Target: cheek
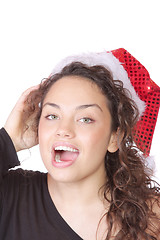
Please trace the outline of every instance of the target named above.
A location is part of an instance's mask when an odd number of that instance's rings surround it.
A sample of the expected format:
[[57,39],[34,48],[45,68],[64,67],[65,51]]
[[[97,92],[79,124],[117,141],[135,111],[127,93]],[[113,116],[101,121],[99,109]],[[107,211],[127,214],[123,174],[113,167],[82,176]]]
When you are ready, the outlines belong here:
[[[44,133],[45,133],[41,119],[40,118],[38,129],[38,136],[40,146],[43,141],[44,137]],[[43,137],[42,138],[42,136],[43,136]]]
[[106,153],[110,138],[111,134],[109,129],[104,131],[105,128],[103,127],[102,127],[95,129],[94,128],[90,131],[86,131],[84,135],[83,132],[80,132],[81,139],[81,143],[83,140],[84,146],[87,146],[87,149],[90,151],[95,154],[97,153],[100,154],[101,152],[103,156]]
[[51,145],[49,141],[49,135],[47,131],[41,122],[39,124],[38,139],[39,137],[39,149],[41,157],[42,160],[47,170],[48,169],[49,169],[51,157]]
[[50,130],[49,132],[42,120],[40,120],[38,130],[38,134],[39,144],[40,150],[43,149],[48,146],[49,138],[50,138],[49,134],[52,132]]

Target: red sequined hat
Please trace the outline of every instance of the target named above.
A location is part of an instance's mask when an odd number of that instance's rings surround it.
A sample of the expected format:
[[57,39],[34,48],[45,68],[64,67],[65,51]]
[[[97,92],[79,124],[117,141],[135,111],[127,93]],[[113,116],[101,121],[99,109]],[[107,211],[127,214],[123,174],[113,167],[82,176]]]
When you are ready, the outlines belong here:
[[140,119],[133,130],[134,134],[134,140],[138,148],[148,157],[150,150],[153,136],[158,115],[160,104],[160,87],[155,84],[151,79],[149,74],[145,67],[138,61],[128,52],[125,49],[121,48],[109,52],[95,53],[85,53],[78,55],[68,57],[61,61],[53,70],[51,74],[52,75],[62,70],[63,67],[74,61],[78,61],[86,64],[90,66],[98,65],[102,65],[112,72],[113,79],[117,80],[118,79],[122,81],[125,87],[130,91],[132,99],[135,101],[139,110],[141,118]]
[[143,114],[137,124],[135,130],[134,128],[135,134],[134,134],[136,145],[148,156],[150,151],[151,145],[152,140],[155,128],[158,115],[158,113],[160,105],[160,87],[154,83],[151,79],[149,74],[145,67],[138,61],[128,52],[125,49],[121,48],[116,50],[112,51],[113,55],[119,60],[128,74],[128,76],[137,93],[141,100],[143,100],[146,104],[145,112]]

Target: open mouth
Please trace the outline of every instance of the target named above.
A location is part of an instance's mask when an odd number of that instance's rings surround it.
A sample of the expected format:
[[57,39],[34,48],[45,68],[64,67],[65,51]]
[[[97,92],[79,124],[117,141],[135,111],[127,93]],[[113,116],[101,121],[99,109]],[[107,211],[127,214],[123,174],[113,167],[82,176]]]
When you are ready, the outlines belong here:
[[78,149],[66,146],[63,146],[59,145],[61,146],[56,146],[54,149],[54,162],[58,163],[69,162],[74,162],[77,158],[79,154],[79,150]]

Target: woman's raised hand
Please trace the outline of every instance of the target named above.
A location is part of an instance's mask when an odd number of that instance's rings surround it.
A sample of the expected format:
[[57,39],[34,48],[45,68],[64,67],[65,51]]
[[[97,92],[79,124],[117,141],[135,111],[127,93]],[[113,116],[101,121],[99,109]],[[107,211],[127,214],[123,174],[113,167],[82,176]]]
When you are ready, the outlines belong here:
[[32,147],[38,144],[37,134],[33,130],[30,126],[32,123],[33,119],[28,122],[27,123],[28,127],[24,132],[24,121],[23,117],[25,105],[25,102],[29,94],[33,91],[37,89],[38,89],[39,85],[37,85],[26,90],[21,96],[13,109],[10,114],[6,122],[4,127],[7,132],[11,138],[15,147],[16,151],[18,151]]

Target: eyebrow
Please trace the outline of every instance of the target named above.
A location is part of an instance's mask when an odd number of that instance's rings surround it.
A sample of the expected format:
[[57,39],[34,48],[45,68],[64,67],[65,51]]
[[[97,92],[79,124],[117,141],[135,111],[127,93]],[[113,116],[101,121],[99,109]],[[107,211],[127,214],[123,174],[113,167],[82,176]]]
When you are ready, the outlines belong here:
[[101,108],[98,104],[84,104],[86,105],[81,105],[77,107],[76,106],[76,110],[86,109],[87,108],[92,107],[96,107],[101,111],[103,112]]
[[49,106],[54,107],[58,109],[60,109],[60,106],[54,103],[46,102],[48,103],[46,103],[41,107],[43,108],[48,105]]
[[[84,109],[91,107],[96,107],[97,108],[102,112],[103,112],[101,107],[97,104],[86,104],[78,106],[77,106],[75,110],[79,110]],[[48,103],[46,103],[41,107],[43,108],[48,105],[49,106],[54,107],[58,109],[60,109],[60,106],[54,103],[46,102]]]

